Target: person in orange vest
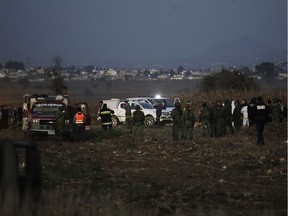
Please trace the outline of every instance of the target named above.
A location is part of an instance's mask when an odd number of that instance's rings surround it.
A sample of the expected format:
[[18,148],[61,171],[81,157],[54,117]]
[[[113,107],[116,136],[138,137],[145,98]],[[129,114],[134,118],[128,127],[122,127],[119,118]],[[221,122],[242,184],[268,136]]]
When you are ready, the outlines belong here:
[[79,142],[83,140],[84,136],[84,128],[85,120],[85,116],[81,110],[81,109],[79,106],[77,109],[76,115],[75,113],[73,120],[74,128],[74,141],[75,141]]

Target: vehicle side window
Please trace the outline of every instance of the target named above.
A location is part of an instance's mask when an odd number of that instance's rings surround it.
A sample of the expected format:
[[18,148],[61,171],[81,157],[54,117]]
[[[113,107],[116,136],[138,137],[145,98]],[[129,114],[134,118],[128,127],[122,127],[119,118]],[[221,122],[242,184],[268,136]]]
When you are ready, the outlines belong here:
[[125,103],[121,103],[120,106],[120,107],[124,109],[125,105]]
[[131,103],[131,105],[130,103],[131,109],[135,109],[135,103]]

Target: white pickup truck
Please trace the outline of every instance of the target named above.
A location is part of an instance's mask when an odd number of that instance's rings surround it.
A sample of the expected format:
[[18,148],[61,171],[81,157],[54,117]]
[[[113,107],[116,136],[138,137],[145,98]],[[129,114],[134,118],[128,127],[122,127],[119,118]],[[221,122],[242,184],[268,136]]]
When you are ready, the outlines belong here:
[[[108,108],[114,111],[114,113],[112,116],[112,123],[113,127],[115,127],[119,125],[119,123],[125,123],[125,112],[124,105],[125,107],[125,102],[120,100],[121,99],[113,98],[109,100],[103,100],[104,105],[106,103]],[[156,118],[156,111],[154,107],[149,103],[145,102],[129,102],[129,103],[131,107],[132,115],[135,110],[135,106],[138,105],[140,106],[142,112],[143,110],[145,117],[145,119],[144,124],[149,127],[153,126],[155,122]]]
[[171,112],[174,108],[174,105],[176,101],[179,101],[180,103],[180,99],[178,98],[174,98],[174,100],[173,100],[169,98],[158,96],[154,97],[139,97],[125,98],[130,102],[145,102],[149,103],[154,107],[157,103],[157,101],[161,102],[163,107],[162,110],[162,114],[160,118],[160,121],[163,122],[168,122],[168,123],[173,121],[171,117]]

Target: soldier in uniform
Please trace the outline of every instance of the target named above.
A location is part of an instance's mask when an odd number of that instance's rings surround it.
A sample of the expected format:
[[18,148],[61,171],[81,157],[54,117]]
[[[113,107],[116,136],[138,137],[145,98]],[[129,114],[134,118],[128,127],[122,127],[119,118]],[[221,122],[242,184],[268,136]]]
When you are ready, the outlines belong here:
[[236,100],[234,104],[235,104],[235,107],[232,115],[232,119],[234,123],[235,131],[237,132],[239,131],[242,124],[242,117],[241,108],[240,101],[238,100]]
[[185,108],[182,116],[183,128],[183,139],[186,140],[192,140],[193,138],[193,130],[195,122],[195,116],[193,111],[191,107],[191,102],[189,101],[187,102],[186,103]]
[[177,101],[174,105],[175,107],[171,112],[171,118],[173,119],[172,132],[172,137],[174,141],[176,141],[182,139],[182,125],[183,127],[182,120],[182,116],[183,112],[181,108],[181,104]]
[[125,101],[125,106],[123,107],[125,110],[125,124],[127,129],[130,129],[131,127],[131,113],[132,115],[131,111],[131,107],[129,103],[127,102],[129,101]]
[[211,110],[208,106],[206,101],[203,101],[202,103],[202,107],[200,111],[199,119],[199,123],[201,123],[202,131],[202,136],[205,137],[212,137],[211,122],[212,118],[211,117]]
[[223,115],[223,109],[222,102],[220,101],[216,101],[215,107],[213,109],[212,115],[213,114],[212,120],[214,124],[214,136],[217,137],[222,137],[224,135],[225,127],[225,121]]
[[271,120],[272,122],[276,123],[280,123],[282,120],[282,113],[281,104],[279,103],[279,99],[277,98],[273,98],[272,103],[270,106],[270,111],[269,109]]
[[62,145],[63,139],[64,141],[65,131],[65,125],[66,113],[63,108],[62,106],[60,107],[59,107],[56,113],[56,129],[57,143],[58,145]]
[[136,138],[136,136],[139,136],[139,140],[142,141],[144,141],[144,128],[143,130],[145,118],[144,112],[140,110],[140,106],[138,105],[136,105],[135,108],[136,109],[133,113],[133,120],[132,137],[132,142],[135,142]]

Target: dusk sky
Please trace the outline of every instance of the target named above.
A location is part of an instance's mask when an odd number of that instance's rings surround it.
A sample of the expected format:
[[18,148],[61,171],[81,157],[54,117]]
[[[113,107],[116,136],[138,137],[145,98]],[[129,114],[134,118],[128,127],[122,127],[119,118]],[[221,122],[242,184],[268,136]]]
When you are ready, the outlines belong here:
[[287,54],[287,0],[44,0],[1,0],[0,15],[0,26],[1,30],[0,45],[0,63],[5,64],[9,59],[37,64],[49,65],[53,56],[57,55],[61,57],[64,65],[74,65],[83,62],[92,63],[96,61],[131,61],[191,59],[202,57],[216,57],[220,54],[227,55],[237,52],[237,56],[262,55],[270,57],[280,56],[285,58]]

